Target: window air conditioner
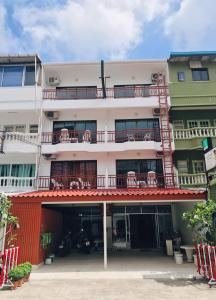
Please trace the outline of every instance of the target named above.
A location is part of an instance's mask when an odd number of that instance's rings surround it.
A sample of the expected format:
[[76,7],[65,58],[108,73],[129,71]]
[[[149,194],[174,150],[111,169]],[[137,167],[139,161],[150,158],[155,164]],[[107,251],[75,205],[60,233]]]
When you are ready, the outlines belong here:
[[163,74],[161,73],[152,73],[151,78],[152,83],[157,84],[158,84],[162,83],[163,79]]
[[57,77],[52,77],[54,76],[48,78],[48,84],[52,86],[56,86],[60,84],[60,79]]
[[57,120],[59,117],[60,113],[57,111],[48,111],[44,113],[46,114],[45,115],[48,119],[53,120]]
[[58,157],[54,154],[47,153],[43,154],[42,154],[44,158],[44,159],[49,160],[54,160]]
[[160,108],[154,108],[153,111],[153,115],[155,116],[159,116],[160,114]]

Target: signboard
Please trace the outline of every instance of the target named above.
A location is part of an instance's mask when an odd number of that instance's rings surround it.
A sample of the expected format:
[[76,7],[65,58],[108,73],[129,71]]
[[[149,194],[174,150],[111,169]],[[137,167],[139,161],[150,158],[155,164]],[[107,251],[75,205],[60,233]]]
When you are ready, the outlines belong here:
[[211,150],[204,154],[205,158],[206,171],[208,171],[214,168],[216,168],[216,147]]
[[211,137],[207,137],[205,138],[201,141],[201,145],[204,151],[212,149],[212,141]]

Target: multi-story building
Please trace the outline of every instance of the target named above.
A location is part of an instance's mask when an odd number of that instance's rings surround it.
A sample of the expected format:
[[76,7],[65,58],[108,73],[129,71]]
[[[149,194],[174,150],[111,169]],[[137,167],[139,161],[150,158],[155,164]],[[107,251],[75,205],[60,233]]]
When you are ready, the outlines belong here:
[[183,187],[206,187],[207,182],[206,178],[205,169],[204,153],[201,143],[204,138],[211,137],[213,146],[216,146],[216,57],[216,52],[186,52],[181,53],[171,53],[170,57],[168,60],[170,84],[169,85],[171,100],[171,106],[170,115],[173,127],[173,131],[175,143],[174,163],[178,171],[179,184]]
[[[18,215],[21,225],[18,234],[18,240],[25,250],[22,258],[37,264],[43,260],[45,253],[42,246],[53,247],[63,232],[71,231],[73,243],[81,227],[99,247],[103,243],[105,267],[107,262],[107,249],[120,248],[126,249],[155,248],[159,249],[163,247],[165,238],[174,230],[181,230],[184,242],[189,242],[190,238],[181,217],[182,212],[191,207],[194,202],[205,200],[204,191],[179,189],[172,158],[174,147],[171,128],[169,122],[169,111],[170,103],[167,84],[168,73],[167,62],[162,60],[147,60],[145,61],[136,61],[81,63],[55,63],[43,64],[41,82],[43,89],[42,94],[37,93],[35,103],[40,103],[35,110],[35,119],[28,113],[19,120],[29,125],[38,125],[39,146],[32,155],[35,159],[36,178],[29,184],[32,192],[12,196],[14,214]],[[29,154],[27,147],[34,146],[26,140],[18,141]],[[14,118],[10,126],[17,125]],[[22,157],[27,160],[27,153]],[[9,134],[5,128],[4,135]],[[28,136],[27,131],[23,136]]]

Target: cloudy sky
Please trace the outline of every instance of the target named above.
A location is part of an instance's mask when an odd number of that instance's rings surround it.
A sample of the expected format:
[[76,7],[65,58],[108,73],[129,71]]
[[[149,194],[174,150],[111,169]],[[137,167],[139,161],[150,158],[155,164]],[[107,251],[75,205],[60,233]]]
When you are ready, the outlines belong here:
[[210,0],[94,0],[0,0],[0,54],[38,53],[44,61],[71,60],[126,59],[155,58],[167,58],[170,51],[216,50],[216,40],[215,36],[216,28],[215,18],[216,14],[216,0]]

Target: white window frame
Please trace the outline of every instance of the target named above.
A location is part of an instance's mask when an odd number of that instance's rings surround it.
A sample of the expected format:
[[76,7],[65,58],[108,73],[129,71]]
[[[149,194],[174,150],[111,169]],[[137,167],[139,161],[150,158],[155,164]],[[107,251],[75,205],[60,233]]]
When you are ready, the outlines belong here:
[[[24,64],[18,65],[20,64],[3,65],[1,67],[3,68],[2,77],[0,79],[0,87],[2,87],[3,80],[4,76],[4,68],[10,66],[14,66],[14,67],[18,66],[22,66],[23,68],[22,80],[22,84],[21,87],[24,87],[25,85],[26,68],[28,66],[35,66],[35,64],[33,64],[29,63],[31,64],[26,63],[28,64]],[[38,75],[37,68],[36,70],[36,76]],[[33,86],[36,84],[32,85]],[[13,87],[12,85],[11,87]]]
[[[203,160],[192,160],[192,166],[193,172],[194,174],[203,173],[205,172],[205,164]],[[197,172],[195,168],[195,164],[197,163],[202,163],[203,167],[203,171],[201,171]]]
[[[5,128],[8,127],[13,127],[13,131],[10,132],[17,132],[26,133],[26,128],[27,128],[26,124],[5,124],[4,127],[4,131],[6,131]],[[19,127],[24,127],[24,131],[17,131],[16,128]]]
[[[37,124],[30,124],[29,127],[29,133],[38,133],[39,127],[39,125]],[[31,132],[31,127],[35,127],[33,126],[37,126],[37,131],[35,132]]]
[[[210,127],[210,120],[208,119],[204,119],[202,120],[198,119],[200,120],[193,119],[195,120],[187,120],[187,125],[188,129],[197,128],[203,128],[203,126],[201,126],[201,122],[208,122],[208,126],[204,126],[206,127]],[[197,122],[197,126],[193,127],[190,127],[190,122]]]
[[[175,130],[179,130],[184,129],[184,121],[182,120],[173,120],[173,129]],[[176,128],[177,123],[178,125]],[[179,128],[180,127],[182,128]]]
[[[188,161],[186,160],[177,160],[177,169],[180,175],[181,174],[188,174],[189,169],[188,171],[189,168],[188,167]],[[186,163],[187,169],[187,171],[185,172],[180,172],[179,163],[183,163],[182,162]]]

